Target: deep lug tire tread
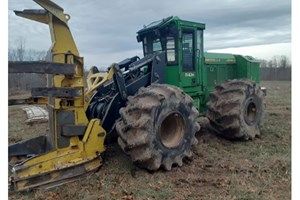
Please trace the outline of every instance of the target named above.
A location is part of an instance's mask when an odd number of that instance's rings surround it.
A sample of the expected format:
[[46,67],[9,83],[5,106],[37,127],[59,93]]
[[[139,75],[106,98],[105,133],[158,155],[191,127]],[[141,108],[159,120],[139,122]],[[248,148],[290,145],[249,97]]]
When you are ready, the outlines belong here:
[[[210,122],[210,128],[216,133],[228,139],[235,139],[246,140],[253,139],[260,136],[260,128],[262,124],[264,116],[265,105],[264,100],[264,93],[256,86],[255,82],[246,79],[240,80],[234,79],[236,80],[229,80],[215,87],[216,90],[210,94],[210,99],[207,104],[207,110],[206,115]],[[245,106],[245,102],[249,98],[255,98],[257,106],[257,120],[251,125],[247,124],[244,118]]]
[[[163,168],[167,170],[171,170],[173,165],[182,166],[184,157],[192,157],[191,146],[197,144],[197,140],[194,134],[200,129],[200,125],[195,121],[199,114],[197,110],[193,105],[193,101],[191,97],[186,94],[180,89],[174,86],[163,84],[153,84],[145,88],[141,88],[135,96],[130,96],[128,99],[127,106],[120,109],[121,118],[116,125],[116,129],[119,135],[118,142],[123,151],[128,154],[135,163],[142,168],[153,171]],[[175,106],[178,110],[178,106],[182,106],[190,113],[185,119],[191,126],[191,130],[185,132],[183,140],[184,140],[184,144],[177,148],[169,149],[162,147],[157,140],[154,126],[157,122],[155,116],[158,109]]]

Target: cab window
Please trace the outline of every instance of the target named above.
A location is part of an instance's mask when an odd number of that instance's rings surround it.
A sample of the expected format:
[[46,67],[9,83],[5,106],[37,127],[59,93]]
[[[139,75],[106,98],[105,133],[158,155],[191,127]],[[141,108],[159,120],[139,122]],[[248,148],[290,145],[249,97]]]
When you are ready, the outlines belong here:
[[175,63],[176,61],[176,55],[175,40],[174,36],[172,37],[167,37],[166,47],[167,61],[167,62],[171,64],[171,63]]
[[166,59],[168,64],[171,65],[177,64],[178,60],[177,51],[176,37],[174,35],[170,35],[166,34],[167,35],[164,35],[159,38],[152,35],[147,35],[149,36],[144,37],[143,41],[143,45],[144,53],[145,56],[151,54],[164,51],[166,52]]
[[187,72],[188,71],[195,71],[194,62],[194,58],[193,54],[194,50],[193,39],[193,33],[191,32],[183,32],[182,43],[182,55],[183,71]]

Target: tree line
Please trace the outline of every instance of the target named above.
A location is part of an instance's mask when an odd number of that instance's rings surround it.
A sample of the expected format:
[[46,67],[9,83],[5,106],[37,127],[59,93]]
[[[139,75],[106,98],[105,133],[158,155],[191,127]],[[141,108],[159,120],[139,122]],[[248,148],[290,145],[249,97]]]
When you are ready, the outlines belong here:
[[21,38],[20,38],[16,41],[16,45],[14,47],[10,46],[9,45],[8,52],[8,61],[45,61],[47,53],[46,51],[40,51],[26,48],[26,43],[25,39]]
[[[269,60],[263,60],[265,59],[260,60],[261,64],[261,76],[262,80],[290,80],[291,78],[290,73],[291,75],[291,63],[288,57],[284,55],[279,56],[274,56]],[[45,74],[28,74],[20,73],[18,74],[9,74],[9,92],[12,94],[19,91],[30,91],[31,88],[37,86],[44,87],[46,84],[46,78]],[[46,51],[40,51],[28,49],[26,47],[26,43],[24,39],[20,38],[20,39],[16,41],[15,46],[8,49],[8,61],[45,61],[47,53]]]
[[260,67],[263,68],[291,68],[291,63],[288,57],[284,55],[276,55],[278,56],[273,56],[272,59],[268,60],[263,59],[259,59],[261,63],[260,62]]
[[[19,39],[15,41],[15,47],[9,47],[8,52],[8,61],[45,61],[47,55],[47,51],[39,51],[31,49],[27,49],[26,46],[26,42],[24,38],[19,38]],[[289,68],[291,67],[291,63],[288,57],[284,55],[277,55],[272,57],[273,58],[269,60],[263,59],[257,59],[261,62],[260,65],[261,68]]]
[[[31,88],[36,87],[45,87],[46,85],[46,76],[45,74],[21,73],[10,73],[8,76],[9,95],[16,94],[26,94],[30,93]],[[8,61],[45,61],[47,52],[45,51],[39,51],[26,48],[26,42],[23,38],[19,38],[15,43],[15,44],[12,48],[12,45],[9,45],[8,54]]]

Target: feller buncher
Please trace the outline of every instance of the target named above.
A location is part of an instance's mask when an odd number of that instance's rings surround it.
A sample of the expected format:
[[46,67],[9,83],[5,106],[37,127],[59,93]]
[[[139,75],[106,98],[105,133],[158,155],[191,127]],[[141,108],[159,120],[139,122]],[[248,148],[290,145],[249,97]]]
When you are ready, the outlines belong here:
[[38,73],[47,74],[47,88],[32,88],[31,97],[26,99],[10,99],[8,105],[25,104],[46,104],[49,112],[49,135],[35,138],[17,143],[9,146],[9,159],[17,158],[21,159],[12,168],[9,183],[14,190],[21,191],[39,187],[49,188],[66,183],[84,174],[96,171],[102,164],[102,157],[106,144],[117,140],[119,145],[139,167],[152,171],[160,169],[171,170],[173,166],[182,166],[183,158],[192,156],[191,146],[198,144],[194,134],[199,131],[200,127],[196,120],[200,113],[208,118],[210,123],[209,127],[217,134],[229,139],[250,140],[260,135],[260,127],[264,111],[264,92],[258,85],[260,81],[259,64],[253,57],[229,54],[207,53],[203,51],[203,34],[205,24],[186,21],[176,17],[169,17],[152,23],[137,32],[137,41],[142,43],[144,56],[140,58],[136,56],[111,65],[106,72],[100,72],[97,67],[92,67],[85,81],[83,59],[80,55],[68,26],[69,15],[65,14],[63,9],[49,0],[33,0],[44,9],[15,11],[16,15],[49,25],[51,35],[52,45],[49,51],[50,59],[46,62],[9,62],[9,73]]

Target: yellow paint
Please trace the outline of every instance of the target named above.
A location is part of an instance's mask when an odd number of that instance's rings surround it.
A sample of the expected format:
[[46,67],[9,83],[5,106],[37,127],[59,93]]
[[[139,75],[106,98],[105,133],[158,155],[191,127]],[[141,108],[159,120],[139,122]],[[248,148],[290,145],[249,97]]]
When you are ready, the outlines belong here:
[[[94,159],[98,159],[100,154],[105,151],[104,141],[106,133],[104,129],[100,125],[100,121],[97,119],[92,119],[89,123],[85,133],[82,141],[80,141],[78,137],[72,137],[69,146],[65,148],[55,150],[50,152],[33,158],[27,161],[21,166],[16,167],[16,173],[14,179],[22,181],[30,182],[30,178],[36,176],[42,176],[47,173],[54,174],[63,169],[83,164]],[[23,184],[19,184],[17,190],[23,190],[25,186]],[[99,167],[101,165],[98,165],[93,168],[89,167],[89,170],[93,170]]]
[[[69,167],[64,168],[60,168],[61,164],[59,162],[57,165],[57,170],[50,173],[42,174],[38,177],[43,177],[45,178],[41,180],[40,183],[36,182],[34,183],[28,179],[24,179],[18,180],[19,181],[15,184],[15,188],[18,190],[16,191],[22,191],[35,187],[39,186],[40,184],[45,185],[45,184],[57,181],[60,181],[61,177],[65,176],[65,174],[63,170],[67,170],[68,168]],[[77,166],[83,166],[85,174],[86,173],[91,172],[96,170],[102,165],[101,158],[97,158],[99,159],[87,160],[84,161],[86,162],[81,162],[81,164],[78,163],[80,162],[76,162]],[[69,166],[72,167],[72,166],[73,165]]]
[[87,80],[88,89],[85,95],[85,106],[86,108],[89,104],[89,102],[94,93],[94,91],[102,85],[103,85],[113,78],[114,73],[114,69],[115,68],[111,67],[108,73],[94,73],[92,72],[94,71],[90,70],[88,75]]
[[[101,127],[101,123],[99,119],[88,120],[85,114],[85,108],[88,102],[85,102],[85,96],[89,98],[96,89],[103,84],[112,79],[114,72],[113,68],[107,73],[89,74],[88,83],[89,90],[85,95],[85,84],[84,75],[83,58],[79,57],[79,53],[67,23],[69,17],[63,13],[63,9],[52,2],[48,0],[34,0],[47,11],[44,15],[38,15],[27,13],[19,13],[18,15],[29,19],[44,23],[49,25],[50,29],[52,43],[51,47],[52,61],[58,63],[66,63],[76,65],[75,76],[55,75],[49,75],[48,86],[57,88],[70,87],[78,88],[82,91],[79,97],[65,98],[58,98],[54,97],[46,98],[40,98],[35,102],[40,103],[47,103],[49,108],[53,110],[53,115],[48,117],[52,120],[53,128],[53,135],[54,141],[50,141],[55,145],[50,152],[35,157],[24,162],[21,165],[14,167],[15,171],[13,179],[18,191],[38,185],[39,183],[30,186],[33,177],[39,177],[48,174],[52,177],[49,182],[56,180],[61,176],[60,171],[69,167],[84,166],[86,171],[90,171],[96,169],[101,165],[100,154],[105,151],[104,141],[107,132]],[[75,125],[86,125],[87,127],[83,137],[73,136],[69,138],[69,146],[64,148],[58,148],[57,112],[62,110],[70,110],[74,112],[75,116]]]

